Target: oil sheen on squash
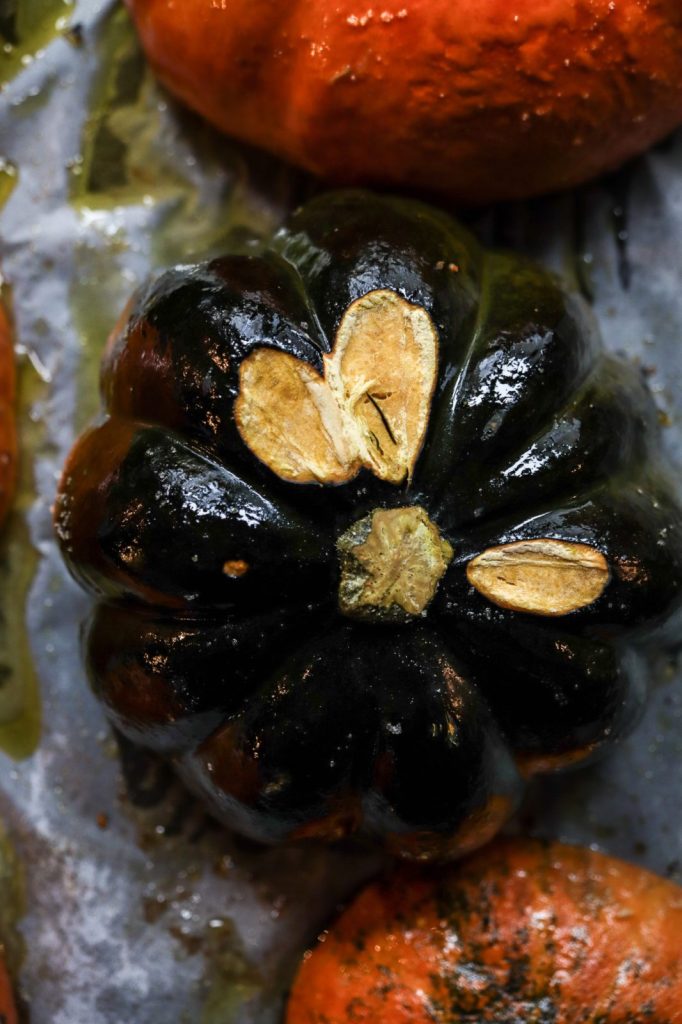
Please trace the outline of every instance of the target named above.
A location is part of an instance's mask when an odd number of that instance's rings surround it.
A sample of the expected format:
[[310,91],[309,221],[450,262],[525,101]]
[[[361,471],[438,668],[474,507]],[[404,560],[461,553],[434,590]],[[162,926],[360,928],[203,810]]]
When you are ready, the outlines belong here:
[[410,857],[453,857],[484,843],[513,811],[527,772],[595,756],[635,726],[646,692],[639,641],[664,639],[663,626],[682,601],[682,515],[664,465],[653,469],[660,438],[655,404],[638,369],[605,353],[589,311],[548,272],[517,256],[485,250],[453,219],[421,203],[349,191],[321,195],[300,207],[268,243],[170,270],[141,288],[117,322],[103,356],[102,391],[106,417],[82,435],[67,459],[55,507],[56,532],[69,570],[98,600],[84,635],[89,677],[112,722],[133,742],[171,756],[191,786],[227,825],[263,843],[364,834]]

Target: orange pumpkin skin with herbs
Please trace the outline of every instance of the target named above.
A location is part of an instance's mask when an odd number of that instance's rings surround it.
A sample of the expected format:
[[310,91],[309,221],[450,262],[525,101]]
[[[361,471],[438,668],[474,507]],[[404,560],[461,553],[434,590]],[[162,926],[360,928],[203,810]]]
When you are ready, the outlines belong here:
[[425,876],[403,870],[363,890],[302,965],[292,991],[285,1024],[454,1024],[458,1021],[522,1022],[529,1024],[678,1024],[682,1021],[682,972],[679,967],[682,929],[682,888],[639,868],[586,849],[512,839],[495,844],[462,865]]
[[127,0],[151,63],[162,82],[181,99],[227,133],[267,149],[334,182],[398,186],[437,192],[468,204],[523,197],[569,187],[614,168],[682,123],[682,5],[676,0],[399,0],[374,3],[362,0],[236,0]]
[[17,466],[17,443],[15,419],[15,373],[12,334],[8,317],[0,300],[0,522],[4,521],[14,496]]

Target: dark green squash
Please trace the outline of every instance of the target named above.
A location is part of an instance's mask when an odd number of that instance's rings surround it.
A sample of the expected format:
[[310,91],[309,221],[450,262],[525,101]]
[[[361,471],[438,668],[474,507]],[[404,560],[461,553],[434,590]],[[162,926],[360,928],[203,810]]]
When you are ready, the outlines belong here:
[[64,471],[56,506],[56,528],[69,569],[99,600],[85,635],[89,675],[112,720],[132,741],[168,754],[217,815],[239,831],[263,841],[366,833],[381,837],[392,849],[418,856],[451,856],[485,841],[512,812],[525,775],[587,758],[632,728],[643,703],[646,677],[639,654],[646,642],[663,642],[663,625],[679,607],[682,583],[682,518],[659,460],[657,413],[639,371],[604,353],[589,310],[544,270],[511,255],[485,252],[450,218],[417,203],[348,192],[324,196],[301,208],[263,251],[172,270],[140,292],[110,341],[102,369],[106,419],[77,442]]

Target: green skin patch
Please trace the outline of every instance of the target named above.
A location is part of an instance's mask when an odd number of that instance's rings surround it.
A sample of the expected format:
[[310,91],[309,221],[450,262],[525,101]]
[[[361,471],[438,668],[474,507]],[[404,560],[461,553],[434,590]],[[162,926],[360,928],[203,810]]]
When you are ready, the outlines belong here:
[[341,570],[339,593],[339,608],[344,615],[372,622],[406,623],[425,612],[436,591],[438,584],[453,556],[453,548],[441,535],[422,507],[413,506],[395,509],[379,509],[354,524],[337,541]]

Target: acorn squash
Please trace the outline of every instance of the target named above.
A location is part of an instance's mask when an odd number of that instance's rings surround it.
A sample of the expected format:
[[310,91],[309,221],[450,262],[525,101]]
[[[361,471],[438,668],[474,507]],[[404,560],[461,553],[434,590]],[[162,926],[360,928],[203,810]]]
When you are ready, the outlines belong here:
[[239,831],[262,841],[368,833],[413,856],[448,856],[487,840],[516,805],[523,774],[586,758],[630,729],[642,705],[646,676],[637,652],[681,603],[682,518],[659,460],[657,410],[637,368],[604,353],[588,308],[547,272],[517,256],[486,252],[450,218],[424,205],[357,192],[324,195],[299,210],[263,250],[171,270],[140,291],[111,337],[103,365],[104,421],[80,438],[66,463],[55,509],[57,535],[71,572],[99,598],[84,638],[89,675],[115,726],[134,741],[169,755],[216,814]]
[[339,185],[384,185],[442,193],[465,204],[520,198],[573,186],[620,165],[682,123],[682,7],[678,0],[494,0],[403,0],[379,5],[338,0],[235,0],[219,3],[214,0],[126,0],[154,72],[173,93],[228,134],[264,148]]

